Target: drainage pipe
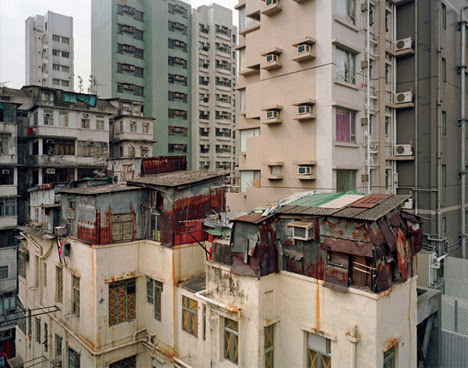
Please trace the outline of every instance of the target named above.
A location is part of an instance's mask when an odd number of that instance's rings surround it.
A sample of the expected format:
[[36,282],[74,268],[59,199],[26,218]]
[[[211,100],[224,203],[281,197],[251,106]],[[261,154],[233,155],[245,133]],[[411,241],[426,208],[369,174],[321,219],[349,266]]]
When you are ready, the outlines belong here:
[[352,344],[351,349],[350,364],[350,368],[355,368],[357,367],[356,363],[357,351],[357,344],[360,340],[360,337],[358,332],[358,328],[357,324],[353,324],[353,325],[350,331],[346,332],[346,336],[348,340]]
[[[437,0],[437,10],[436,12],[438,21],[437,34],[437,43],[436,47],[437,59],[437,72],[436,103],[436,156],[437,178],[437,207],[436,211],[437,225],[437,235],[440,240],[442,237],[442,213],[441,209],[442,205],[442,162],[441,139],[441,63],[441,29],[441,0]],[[437,251],[439,256],[443,254],[443,243],[440,243]]]
[[462,258],[466,260],[466,240],[465,223],[466,219],[465,210],[466,174],[465,151],[465,131],[466,127],[465,106],[465,87],[466,69],[465,50],[467,23],[466,19],[464,19],[464,13],[468,8],[468,4],[460,10],[460,22],[459,26],[460,36],[460,118],[459,122],[460,130],[460,174],[459,172],[460,187],[460,242],[462,250]]
[[229,306],[223,303],[217,301],[213,299],[207,297],[201,294],[206,292],[206,289],[201,291],[194,294],[195,298],[197,298],[215,306],[223,308],[231,312],[236,314],[240,317],[241,314],[239,309],[238,308]]
[[371,194],[371,158],[370,149],[371,151],[370,143],[371,139],[370,130],[371,121],[370,110],[370,93],[371,73],[370,44],[370,2],[371,1],[367,0],[367,6],[366,23],[367,28],[366,35],[366,44],[367,76],[366,101],[367,133],[367,141],[366,139],[367,147],[367,190],[368,194]]
[[418,41],[419,37],[418,32],[418,0],[415,0],[414,4],[415,12],[414,25],[415,23],[414,42],[414,49],[415,53],[414,60],[415,90],[414,129],[414,178],[415,176],[414,187],[415,189],[413,193],[414,199],[414,206],[415,214],[419,214],[419,207],[418,203],[419,199],[419,176],[418,161],[419,153],[418,155],[419,145],[418,135],[419,127],[419,113],[418,109],[419,105],[418,98],[419,98],[418,79],[418,62],[419,58],[418,51]]

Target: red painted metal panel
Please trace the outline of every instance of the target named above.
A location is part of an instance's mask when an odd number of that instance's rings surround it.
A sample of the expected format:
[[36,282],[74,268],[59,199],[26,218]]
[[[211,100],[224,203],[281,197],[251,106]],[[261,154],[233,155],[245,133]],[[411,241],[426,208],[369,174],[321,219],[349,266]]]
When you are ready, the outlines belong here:
[[349,207],[358,208],[372,208],[383,202],[386,199],[392,196],[393,195],[387,194],[370,194],[349,205]]
[[356,255],[360,256],[373,257],[373,253],[374,245],[371,243],[364,243],[341,239],[337,239],[325,237],[322,242],[321,247],[326,250],[349,254]]

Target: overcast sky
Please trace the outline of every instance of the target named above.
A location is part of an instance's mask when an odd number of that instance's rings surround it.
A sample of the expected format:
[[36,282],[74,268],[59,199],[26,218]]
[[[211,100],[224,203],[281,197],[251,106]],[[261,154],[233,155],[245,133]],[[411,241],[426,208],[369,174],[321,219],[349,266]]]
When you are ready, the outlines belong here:
[[[37,14],[44,15],[48,10],[68,16],[73,16],[74,20],[75,62],[75,75],[83,78],[85,87],[87,87],[87,81],[91,71],[91,35],[91,0],[0,0],[0,84],[7,82],[7,86],[13,88],[21,88],[25,81],[25,20],[29,17]],[[208,5],[214,2],[223,6],[233,9],[238,0],[187,0],[194,8],[203,5]],[[237,18],[237,12],[233,11],[234,18]],[[75,90],[77,85],[75,77]]]

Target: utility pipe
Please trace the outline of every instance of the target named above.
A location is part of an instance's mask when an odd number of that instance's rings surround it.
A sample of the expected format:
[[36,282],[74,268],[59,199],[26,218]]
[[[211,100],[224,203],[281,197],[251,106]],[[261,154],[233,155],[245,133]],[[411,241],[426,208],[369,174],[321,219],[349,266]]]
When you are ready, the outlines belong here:
[[366,21],[367,25],[366,38],[367,38],[366,43],[367,77],[366,99],[367,129],[367,178],[367,190],[368,194],[371,194],[371,158],[370,149],[371,151],[370,143],[371,139],[370,130],[371,123],[370,118],[370,94],[371,73],[370,45],[370,2],[371,1],[367,0],[367,10]]
[[240,318],[241,314],[239,308],[229,306],[223,303],[219,302],[215,300],[202,295],[202,293],[206,292],[206,289],[201,291],[194,294],[195,297],[208,303],[225,309],[231,312],[237,314]]
[[[440,25],[441,17],[441,0],[437,0],[437,17],[438,21],[437,34],[437,43],[436,47],[437,59],[437,76],[436,111],[436,149],[437,185],[437,207],[436,211],[437,221],[437,234],[439,239],[442,239],[442,213],[441,209],[442,205],[442,163],[441,140],[441,57],[441,23]],[[445,252],[441,248],[440,241],[437,250],[439,256]]]
[[357,344],[360,340],[360,336],[358,332],[358,328],[357,324],[354,323],[350,331],[346,332],[346,336],[349,342],[351,342],[351,351],[350,364],[350,368],[355,368],[357,367],[356,363],[357,351]]
[[189,365],[181,360],[174,356],[171,356],[166,353],[158,348],[157,346],[148,344],[148,342],[144,342],[143,345],[144,346],[149,349],[156,352],[158,354],[164,359],[172,364],[174,364],[179,368],[183,367],[184,368],[194,368],[190,365]]
[[419,123],[419,113],[418,109],[419,105],[418,99],[419,95],[418,82],[418,62],[419,58],[418,51],[418,41],[419,37],[418,30],[418,0],[415,0],[414,4],[415,12],[414,25],[415,23],[414,40],[414,49],[415,53],[414,60],[415,90],[414,129],[414,175],[415,179],[414,186],[415,189],[413,193],[414,197],[414,208],[416,216],[419,212],[419,208],[418,204],[419,198],[419,180],[418,157],[419,143],[418,139]]
[[467,28],[466,25],[466,21],[464,18],[464,12],[468,9],[468,5],[465,5],[460,11],[460,20],[459,29],[461,33],[460,36],[460,118],[459,122],[460,130],[460,188],[460,230],[460,242],[462,250],[462,258],[466,260],[466,237],[465,226],[466,222],[465,213],[466,209],[465,202],[466,180],[465,146],[465,131],[466,127],[465,106],[465,82],[466,74],[465,55],[466,33]]

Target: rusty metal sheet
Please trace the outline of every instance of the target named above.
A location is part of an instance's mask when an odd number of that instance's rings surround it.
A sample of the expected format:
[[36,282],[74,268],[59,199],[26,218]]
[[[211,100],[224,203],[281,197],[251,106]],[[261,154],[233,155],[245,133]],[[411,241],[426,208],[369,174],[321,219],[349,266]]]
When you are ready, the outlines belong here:
[[299,261],[303,259],[304,255],[301,253],[297,251],[290,249],[285,248],[284,250],[283,248],[283,252],[286,257],[294,259],[295,261]]
[[373,208],[391,196],[390,194],[371,194],[354,202],[349,205],[349,207],[358,208]]
[[389,251],[389,249],[384,240],[384,237],[380,229],[375,221],[371,223],[366,222],[365,226],[368,233],[370,234],[372,241],[378,250],[380,255],[383,256],[387,255]]
[[377,221],[377,223],[391,252],[394,252],[396,248],[396,244],[395,235],[394,233],[388,224],[386,220],[386,218],[382,218]]
[[349,254],[368,257],[373,257],[373,252],[374,246],[371,242],[367,243],[359,242],[348,240],[325,237],[321,244],[321,249],[332,251]]
[[263,216],[262,213],[257,213],[253,212],[233,219],[230,220],[233,222],[244,222],[248,223],[257,224],[261,222],[271,218],[274,215],[267,216]]
[[328,216],[332,215],[340,210],[339,208],[330,208],[312,207],[306,207],[304,211],[300,214],[304,215],[323,216]]
[[141,171],[143,175],[156,174],[170,172],[175,171],[186,170],[187,167],[186,156],[159,156],[157,157],[143,158],[142,160]]
[[393,269],[394,265],[391,263],[385,262],[378,260],[376,264],[376,269],[377,275],[375,283],[375,291],[380,292],[388,289],[392,283]]
[[320,218],[320,235],[322,236],[335,238],[346,239],[359,242],[370,242],[371,240],[370,236],[365,228],[365,223],[359,221],[355,221],[347,219],[338,218],[330,217]]
[[396,242],[397,256],[398,263],[399,269],[403,279],[406,281],[408,278],[407,269],[408,271],[408,263],[407,250],[406,248],[407,244],[404,233],[399,229],[398,229]]
[[340,292],[346,292],[348,288],[348,271],[347,269],[330,265],[326,265],[324,275],[324,282],[323,286],[334,290]]
[[309,207],[294,205],[285,205],[280,208],[276,210],[275,209],[275,214],[291,214],[289,215],[301,214],[305,211],[309,209]]
[[415,223],[424,224],[426,221],[422,218],[421,217],[407,212],[403,210],[402,212],[401,210],[401,216],[403,219],[410,220],[410,221]]

